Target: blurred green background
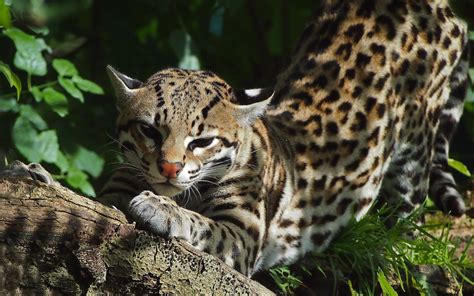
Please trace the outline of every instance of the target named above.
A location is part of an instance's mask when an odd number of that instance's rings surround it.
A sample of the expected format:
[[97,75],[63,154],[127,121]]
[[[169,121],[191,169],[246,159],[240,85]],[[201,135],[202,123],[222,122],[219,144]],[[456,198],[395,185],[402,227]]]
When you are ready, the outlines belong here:
[[[305,24],[309,19],[318,1],[264,0],[260,1],[242,0],[138,0],[134,1],[90,0],[0,0],[0,70],[4,75],[0,76],[0,161],[2,165],[15,159],[41,162],[64,183],[90,195],[94,195],[93,187],[99,188],[118,159],[113,141],[116,111],[112,92],[104,68],[108,63],[130,76],[143,80],[158,70],[170,66],[209,69],[221,76],[234,87],[260,87],[272,85],[278,73],[288,62],[290,52]],[[474,91],[470,90],[463,118],[451,148],[451,157],[474,169]],[[474,1],[458,0],[450,1],[456,12],[474,29]],[[462,184],[470,179],[456,173]],[[21,82],[21,92],[18,101],[16,91]],[[467,173],[461,164],[454,164],[459,170]],[[474,77],[474,68],[470,71]]]

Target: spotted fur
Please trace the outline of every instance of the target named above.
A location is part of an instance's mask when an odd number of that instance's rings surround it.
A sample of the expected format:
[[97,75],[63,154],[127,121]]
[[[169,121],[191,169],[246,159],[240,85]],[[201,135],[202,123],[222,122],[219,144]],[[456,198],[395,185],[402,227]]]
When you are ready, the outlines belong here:
[[362,218],[375,200],[399,206],[401,217],[422,203],[429,190],[440,209],[460,216],[464,209],[463,201],[447,168],[448,143],[461,114],[466,85],[466,73],[468,57],[466,27],[453,14],[445,1],[408,1],[343,0],[324,2],[314,19],[303,32],[288,68],[279,75],[273,93],[262,90],[236,91],[212,72],[168,69],[156,73],[144,83],[126,76],[109,67],[109,73],[118,97],[119,116],[117,121],[118,139],[126,161],[102,192],[102,201],[115,205],[126,212],[141,225],[162,236],[181,238],[199,249],[214,255],[246,275],[282,263],[290,263],[309,251],[323,251],[342,227],[353,217]]

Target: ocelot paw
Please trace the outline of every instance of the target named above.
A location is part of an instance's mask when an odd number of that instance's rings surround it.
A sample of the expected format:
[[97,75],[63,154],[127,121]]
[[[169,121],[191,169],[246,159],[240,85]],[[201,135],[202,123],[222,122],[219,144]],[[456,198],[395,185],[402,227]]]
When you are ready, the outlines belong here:
[[171,198],[164,196],[159,196],[150,191],[144,191],[130,201],[128,212],[134,221],[140,226],[147,230],[149,230],[153,233],[165,237],[175,237],[186,238],[189,231],[189,225],[187,225],[185,218],[182,213],[182,209]]
[[31,163],[27,165],[20,161],[16,160],[6,167],[6,169],[0,172],[0,176],[14,176],[27,178],[35,180],[51,185],[60,186],[58,182],[54,180],[50,173],[39,164],[37,163]]

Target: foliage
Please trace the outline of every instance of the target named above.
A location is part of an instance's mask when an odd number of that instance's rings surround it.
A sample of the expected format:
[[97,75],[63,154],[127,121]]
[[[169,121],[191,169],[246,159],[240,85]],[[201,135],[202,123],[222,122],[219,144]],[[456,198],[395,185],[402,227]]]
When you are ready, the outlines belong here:
[[452,168],[464,175],[468,177],[471,177],[471,174],[469,170],[466,165],[461,162],[451,158],[449,158],[448,161],[448,165]]
[[269,271],[271,276],[277,285],[280,290],[285,294],[289,294],[293,292],[296,288],[300,286],[302,283],[301,279],[294,275],[289,268],[290,267],[284,266],[279,266],[281,267],[276,267],[272,269]]
[[[0,71],[5,79],[0,81],[0,125],[4,127],[0,133],[0,158],[6,163],[17,158],[27,162],[40,162],[66,184],[89,195],[95,195],[91,179],[98,178],[96,184],[99,188],[104,181],[101,174],[105,162],[111,163],[117,160],[117,156],[104,149],[110,140],[107,134],[113,134],[114,116],[113,98],[103,99],[96,95],[104,93],[100,85],[105,85],[105,65],[110,63],[122,68],[125,73],[142,78],[165,66],[178,66],[191,69],[206,68],[212,69],[236,85],[257,86],[269,84],[273,81],[275,70],[283,64],[277,56],[289,53],[288,39],[295,39],[303,23],[310,11],[303,5],[294,5],[287,15],[295,29],[291,32],[281,27],[263,28],[259,12],[265,6],[255,3],[245,3],[241,0],[187,1],[163,1],[157,4],[153,1],[141,0],[141,5],[112,1],[72,0],[50,3],[27,0],[0,0]],[[279,11],[285,8],[282,3],[277,3],[267,16],[279,18]],[[240,36],[249,36],[255,45],[250,47],[241,42]],[[123,18],[123,10],[132,12],[125,22],[115,21]],[[99,85],[82,77],[98,77]],[[238,59],[231,59],[228,52],[236,51]],[[242,10],[253,10],[243,18]],[[285,31],[285,36],[279,34],[279,30]],[[260,77],[262,81],[256,81],[254,77]],[[9,88],[16,91],[11,94]]]
[[[80,190],[87,195],[94,196],[95,192],[89,181],[89,177],[86,173],[94,177],[100,176],[105,161],[94,152],[76,143],[69,149],[60,146],[58,136],[58,130],[51,126],[50,122],[59,121],[51,112],[62,118],[66,117],[69,112],[69,101],[73,98],[84,104],[84,93],[103,94],[102,88],[93,82],[81,77],[74,64],[67,59],[53,58],[51,64],[58,76],[41,84],[33,83],[32,76],[46,76],[48,72],[48,63],[44,57],[43,52],[51,53],[52,50],[43,39],[36,34],[30,34],[12,26],[8,19],[3,18],[0,23],[5,24],[1,32],[6,37],[13,41],[15,51],[13,63],[16,68],[26,72],[27,89],[23,90],[21,80],[6,62],[0,62],[0,70],[6,78],[10,86],[16,89],[15,93],[1,94],[0,99],[0,112],[13,114],[12,119],[14,123],[9,132],[16,150],[24,157],[27,162],[43,162],[54,164],[59,171],[56,179],[63,179],[71,186]],[[9,15],[8,8],[2,0],[3,15]]]
[[[421,265],[436,265],[467,282],[474,284],[473,280],[466,277],[465,270],[474,268],[474,262],[468,257],[467,252],[470,242],[465,246],[460,255],[455,252],[459,249],[459,242],[451,240],[449,235],[450,225],[430,224],[419,226],[418,222],[423,212],[422,207],[405,219],[399,219],[392,228],[386,228],[386,219],[390,218],[391,214],[387,207],[379,210],[372,209],[370,213],[358,222],[353,221],[343,229],[323,254],[313,254],[294,268],[298,270],[303,269],[303,273],[312,272],[326,272],[329,266],[334,279],[345,281],[347,276],[351,276],[350,287],[352,294],[375,295],[377,284],[382,290],[384,295],[397,295],[389,279],[394,279],[403,290],[413,286],[420,294],[429,293],[431,287],[426,281],[413,267]],[[271,274],[281,291],[286,294],[291,294],[301,284],[301,280],[289,267],[279,267],[271,270]],[[431,230],[442,228],[441,234],[437,237],[431,234]],[[416,233],[414,238],[409,237],[409,233]]]
[[[0,133],[0,153],[5,154],[9,160],[20,158],[30,161],[27,155],[34,154],[31,159],[43,160],[39,154],[17,147],[11,133],[17,118],[23,114],[13,101],[13,96],[6,94],[6,88],[13,87],[22,98],[17,103],[23,105],[29,105],[49,125],[43,129],[23,119],[15,127],[29,130],[29,135],[38,135],[45,130],[56,130],[60,150],[67,160],[78,150],[78,143],[97,153],[109,164],[118,158],[105,148],[110,140],[105,134],[113,135],[115,111],[114,100],[109,94],[102,97],[94,95],[101,92],[101,88],[81,77],[93,77],[100,85],[109,86],[104,69],[107,64],[115,65],[130,76],[143,79],[158,69],[169,66],[179,66],[192,69],[203,68],[213,70],[236,87],[261,87],[273,84],[279,70],[287,63],[292,48],[315,6],[314,1],[306,0],[292,1],[261,1],[225,0],[161,1],[139,0],[139,5],[129,2],[107,0],[99,1],[87,0],[48,2],[25,0],[0,0],[0,24],[3,36],[0,40],[0,70],[6,78],[4,82],[0,80],[0,125],[9,127]],[[451,151],[454,158],[470,167],[474,165],[474,155],[471,150],[474,140],[474,92],[470,90],[464,118]],[[452,3],[459,13],[472,10],[474,1],[458,1]],[[59,169],[58,175],[66,179],[68,172],[65,165],[60,168],[54,163],[48,169]],[[54,139],[54,133],[48,133],[41,138]],[[67,116],[62,121],[51,115],[50,111],[61,117]],[[465,15],[469,24],[474,21],[470,15]],[[100,186],[105,181],[103,177],[95,185]],[[12,65],[21,72],[12,71]],[[125,18],[122,11],[130,12]],[[36,133],[32,132],[31,125],[36,129]],[[78,72],[87,73],[79,77]],[[86,125],[84,118],[91,122]]]

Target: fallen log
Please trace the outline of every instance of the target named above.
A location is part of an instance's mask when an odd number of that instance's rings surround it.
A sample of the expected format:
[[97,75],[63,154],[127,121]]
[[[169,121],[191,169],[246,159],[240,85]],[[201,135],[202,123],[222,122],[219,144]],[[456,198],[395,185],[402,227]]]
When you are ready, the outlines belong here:
[[133,294],[216,295],[273,295],[273,293],[258,283],[237,272],[216,258],[195,249],[184,242],[177,240],[168,240],[154,236],[135,228],[135,224],[130,224],[122,213],[62,187],[50,186],[33,180],[15,177],[1,177],[0,185],[0,292],[8,294],[79,294],[83,295],[108,294]]

